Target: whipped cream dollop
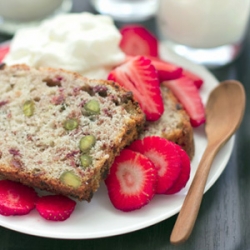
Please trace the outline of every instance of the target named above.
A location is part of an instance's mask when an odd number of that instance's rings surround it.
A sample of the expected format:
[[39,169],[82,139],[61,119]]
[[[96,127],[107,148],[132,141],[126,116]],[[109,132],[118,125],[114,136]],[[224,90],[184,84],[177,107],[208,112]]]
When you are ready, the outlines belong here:
[[33,28],[27,28],[19,30],[15,35],[11,43],[10,51],[4,59],[4,62],[9,65],[24,63],[30,66],[37,67],[46,67],[61,68],[79,73],[87,77],[99,79],[106,78],[109,71],[115,66],[124,61],[125,55],[121,50],[119,46],[121,35],[119,31],[115,26],[113,21],[110,17],[102,15],[96,15],[85,12],[83,13],[74,13],[61,15],[49,20],[42,22],[40,26]]

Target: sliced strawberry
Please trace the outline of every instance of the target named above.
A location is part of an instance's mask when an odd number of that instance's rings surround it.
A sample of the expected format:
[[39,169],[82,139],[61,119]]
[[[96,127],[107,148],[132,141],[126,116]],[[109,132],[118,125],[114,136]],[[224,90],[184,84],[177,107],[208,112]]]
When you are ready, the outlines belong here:
[[2,61],[9,51],[10,47],[6,45],[2,46],[0,46],[0,64]]
[[143,26],[141,25],[133,25],[129,24],[131,25],[126,25],[121,28],[120,31],[122,35],[122,38],[120,43],[120,47],[125,54],[134,56],[139,55],[143,55],[158,56],[158,41],[156,37],[148,30]]
[[153,163],[157,169],[158,179],[156,190],[156,194],[164,194],[175,182],[179,176],[181,172],[181,162],[179,153],[174,143],[167,140],[163,138],[156,136],[151,136],[143,138],[142,140],[137,140],[132,143],[129,147],[129,149],[133,150],[142,154],[149,158]]
[[155,187],[157,179],[157,175],[156,170],[152,162],[147,158],[141,154],[127,149],[124,149],[118,157],[116,157],[114,162],[110,170],[110,173],[105,181],[107,187],[110,200],[114,207],[120,210],[125,211],[130,211],[134,210],[139,209],[149,203],[149,202],[153,197],[155,193]]
[[201,77],[194,73],[188,70],[184,69],[183,70],[182,75],[192,80],[195,85],[199,90],[203,84],[203,79]]
[[194,84],[192,80],[184,76],[175,80],[166,81],[162,82],[162,84],[169,88],[175,95],[183,106],[187,112],[190,118],[190,121],[193,127],[197,127],[205,122],[205,109],[200,96],[197,88]]
[[38,197],[37,194],[33,188],[24,185],[20,183],[9,180],[1,180],[0,183],[0,214],[7,216],[14,215],[23,215],[27,214],[32,210],[35,208],[35,203]]
[[47,220],[56,221],[63,221],[70,217],[70,216],[74,210],[76,205],[75,201],[65,196],[61,195],[46,195],[48,196],[43,196],[39,198],[36,204],[36,208],[40,215]]
[[147,57],[149,58],[156,69],[158,73],[159,81],[161,82],[165,80],[171,80],[179,78],[182,74],[183,68],[174,64],[160,59],[156,57],[148,56]]
[[181,163],[181,172],[177,180],[170,189],[167,190],[165,194],[173,194],[178,192],[183,188],[185,187],[190,177],[190,172],[191,168],[190,163],[190,159],[186,152],[178,145],[176,143],[176,146],[180,155]]
[[[152,65],[154,66],[158,74],[159,82],[161,82],[165,80],[171,80],[176,79],[182,76],[183,68],[172,63],[164,61],[156,57],[150,56],[144,56],[151,60]],[[134,58],[133,56],[129,56],[127,55],[125,59],[120,65],[121,65],[133,59]],[[197,84],[201,84],[198,82],[197,80]],[[194,83],[196,84],[196,80]]]
[[164,110],[164,106],[161,94],[160,86],[156,70],[149,59],[145,57],[141,56],[137,56],[129,60],[125,63],[117,67],[110,72],[108,79],[116,82],[124,88],[133,92],[135,98],[139,103],[146,116],[147,120],[152,121],[158,120],[162,115]]

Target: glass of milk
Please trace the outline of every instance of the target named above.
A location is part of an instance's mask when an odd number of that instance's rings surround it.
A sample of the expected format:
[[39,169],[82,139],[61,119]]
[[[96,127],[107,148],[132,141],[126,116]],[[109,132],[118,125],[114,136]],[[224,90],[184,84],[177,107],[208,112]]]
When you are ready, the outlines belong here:
[[172,51],[197,63],[202,64],[210,68],[216,68],[227,64],[231,62],[239,55],[248,25],[250,9],[250,0],[160,0],[157,15],[158,30],[160,38],[163,42],[164,46],[167,50]]
[[115,20],[119,21],[130,22],[143,21],[150,18],[155,15],[158,5],[158,0],[90,0],[91,3],[95,9],[97,11],[102,14],[108,15],[110,16]]
[[51,17],[57,14],[68,12],[71,10],[72,4],[72,0],[7,0],[0,0],[0,32],[9,34],[13,35],[18,29],[24,27],[33,26],[39,24],[43,19]]

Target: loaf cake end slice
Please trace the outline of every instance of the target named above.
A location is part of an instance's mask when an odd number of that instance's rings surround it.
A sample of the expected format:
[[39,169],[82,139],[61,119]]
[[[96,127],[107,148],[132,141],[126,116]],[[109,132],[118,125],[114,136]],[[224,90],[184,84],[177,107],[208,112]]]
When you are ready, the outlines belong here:
[[146,122],[144,130],[141,134],[141,138],[148,136],[156,135],[167,139],[174,142],[182,147],[187,153],[192,160],[195,151],[194,140],[193,129],[190,122],[190,119],[183,107],[179,102],[172,92],[165,86],[161,86],[161,90],[164,103],[164,113],[158,121],[154,122]]

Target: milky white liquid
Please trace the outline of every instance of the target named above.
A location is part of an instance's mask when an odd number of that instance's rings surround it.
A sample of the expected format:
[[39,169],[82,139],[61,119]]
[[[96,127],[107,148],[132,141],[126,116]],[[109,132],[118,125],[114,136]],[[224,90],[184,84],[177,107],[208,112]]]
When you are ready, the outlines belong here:
[[122,21],[128,21],[132,22],[137,21],[141,21],[145,20],[154,15],[157,9],[158,5],[158,0],[90,0],[93,6],[99,13],[112,16],[115,20]]
[[59,8],[63,1],[64,0],[0,0],[0,16],[8,20],[19,22],[17,21],[27,22],[41,19],[51,14],[58,8]]
[[250,0],[161,0],[160,2],[158,14],[158,23],[161,34],[168,40],[194,48],[213,48],[228,44],[235,44],[239,42],[243,39],[246,30],[250,8]]

